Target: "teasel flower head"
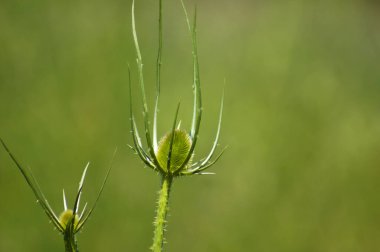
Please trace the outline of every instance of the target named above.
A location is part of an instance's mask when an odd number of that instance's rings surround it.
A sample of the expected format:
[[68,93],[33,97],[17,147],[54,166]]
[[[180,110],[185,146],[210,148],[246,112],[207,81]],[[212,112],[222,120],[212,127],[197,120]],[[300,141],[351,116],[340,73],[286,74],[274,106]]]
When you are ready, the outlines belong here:
[[37,202],[42,208],[56,229],[64,236],[65,241],[65,245],[69,245],[74,247],[70,248],[66,248],[66,251],[77,251],[76,245],[75,234],[82,230],[83,227],[93,212],[98,201],[102,193],[112,167],[112,165],[110,165],[96,198],[95,202],[91,208],[87,210],[87,202],[80,211],[80,202],[85,178],[89,164],[86,165],[83,172],[72,208],[68,207],[64,189],[63,192],[63,211],[58,215],[54,212],[39,185],[31,170],[24,169],[1,138],[0,139],[1,143],[21,173],[37,199]]
[[185,13],[187,23],[191,36],[193,48],[192,52],[193,60],[193,93],[194,101],[191,128],[188,132],[180,128],[180,123],[177,122],[180,103],[178,103],[171,130],[169,131],[158,141],[157,135],[158,109],[160,95],[161,75],[162,34],[162,24],[161,1],[159,1],[159,43],[156,70],[156,93],[154,110],[153,115],[153,123],[152,134],[146,95],[143,76],[143,67],[142,58],[137,37],[134,13],[134,2],[132,8],[132,28],[135,47],[137,55],[137,64],[140,89],[141,89],[143,105],[144,133],[147,148],[144,147],[138,131],[132,107],[132,96],[130,70],[129,71],[130,103],[130,115],[131,129],[134,145],[132,148],[138,155],[145,165],[160,173],[161,175],[173,177],[200,174],[213,174],[204,171],[214,164],[221,156],[225,148],[213,159],[218,144],[220,132],[223,106],[223,94],[222,97],[218,124],[215,138],[210,151],[206,157],[194,163],[193,158],[195,149],[198,139],[202,115],[202,100],[200,83],[199,68],[196,39],[196,10],[194,16],[194,21],[191,26],[186,9],[182,1],[182,6]]

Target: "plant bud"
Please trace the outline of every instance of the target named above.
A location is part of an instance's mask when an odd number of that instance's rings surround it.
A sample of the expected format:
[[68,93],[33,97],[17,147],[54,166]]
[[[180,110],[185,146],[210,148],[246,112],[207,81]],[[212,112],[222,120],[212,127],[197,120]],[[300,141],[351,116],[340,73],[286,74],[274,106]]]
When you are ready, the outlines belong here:
[[[192,142],[189,136],[186,131],[176,129],[174,132],[174,138],[172,146],[171,145],[172,138],[173,132],[168,133],[161,139],[159,143],[158,148],[156,155],[157,155],[157,159],[161,167],[167,172],[172,173],[176,171],[182,166],[188,155],[191,147]],[[184,167],[185,170],[191,163],[190,159],[189,161]],[[167,161],[170,157],[170,162]],[[169,155],[170,149],[171,147],[171,152]],[[168,163],[170,164],[168,168]]]
[[[63,228],[66,229],[66,227],[69,222],[73,217],[73,210],[69,209],[66,210],[60,214],[59,219],[59,221]],[[74,218],[74,229],[76,228],[79,221],[79,218],[77,214],[76,214]]]

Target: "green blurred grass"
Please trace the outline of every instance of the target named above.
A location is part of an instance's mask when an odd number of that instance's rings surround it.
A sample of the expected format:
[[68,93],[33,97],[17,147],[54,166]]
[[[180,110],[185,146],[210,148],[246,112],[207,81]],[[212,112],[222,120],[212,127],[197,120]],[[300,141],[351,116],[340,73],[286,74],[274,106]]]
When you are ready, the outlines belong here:
[[[174,184],[169,222],[167,251],[378,251],[380,231],[379,215],[380,141],[380,72],[378,68],[380,55],[379,6],[375,1],[239,1],[198,1],[199,48],[204,106],[204,113],[197,158],[207,153],[215,132],[220,95],[226,78],[226,100],[221,144],[231,146],[219,163],[212,169],[217,175],[181,179]],[[119,149],[108,185],[92,218],[78,238],[81,251],[147,251],[151,241],[156,192],[159,185],[159,177],[145,168],[125,145],[132,142],[129,132],[127,80],[127,61],[134,67],[135,109],[139,106],[130,21],[130,1],[8,1],[0,2],[0,134],[23,164],[31,167],[56,211],[62,209],[61,192],[63,187],[73,196],[84,164],[90,159],[91,163],[83,199],[93,202],[115,147]],[[48,222],[21,176],[4,151],[0,149],[0,251],[60,251],[63,245],[61,238]],[[181,117],[185,126],[190,124],[191,104],[191,45],[179,1],[165,1],[165,23],[163,79],[160,130],[161,135],[170,127],[177,102],[182,100]],[[137,1],[137,26],[144,60],[148,94],[153,98],[156,49],[156,3],[152,1]]]

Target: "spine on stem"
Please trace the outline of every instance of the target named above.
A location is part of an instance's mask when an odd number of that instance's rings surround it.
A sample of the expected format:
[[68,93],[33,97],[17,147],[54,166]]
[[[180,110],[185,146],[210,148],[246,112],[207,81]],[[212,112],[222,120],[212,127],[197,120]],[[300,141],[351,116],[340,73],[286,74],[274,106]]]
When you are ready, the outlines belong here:
[[162,179],[162,183],[161,188],[159,192],[158,204],[157,205],[156,218],[154,222],[154,229],[155,227],[154,233],[153,244],[150,249],[154,252],[161,252],[163,248],[164,240],[164,236],[166,225],[166,220],[168,209],[168,204],[169,196],[173,178],[170,176],[164,176]]

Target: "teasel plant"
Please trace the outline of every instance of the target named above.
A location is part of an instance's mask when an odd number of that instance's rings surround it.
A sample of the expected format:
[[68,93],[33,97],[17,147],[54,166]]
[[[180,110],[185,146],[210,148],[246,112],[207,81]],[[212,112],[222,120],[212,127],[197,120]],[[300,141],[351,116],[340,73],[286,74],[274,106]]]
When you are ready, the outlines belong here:
[[174,179],[185,176],[213,174],[205,171],[217,162],[226,148],[214,157],[218,144],[221,126],[224,94],[222,95],[220,112],[216,135],[209,154],[205,158],[193,163],[193,158],[196,145],[198,138],[203,109],[202,104],[197,46],[196,29],[196,8],[194,14],[194,19],[191,25],[186,8],[182,0],[181,1],[182,6],[185,16],[187,25],[191,35],[192,45],[193,73],[193,93],[194,101],[191,128],[189,132],[180,128],[180,123],[177,122],[180,103],[178,103],[171,130],[162,137],[160,141],[157,140],[157,133],[158,111],[160,94],[161,76],[162,39],[163,35],[162,18],[162,0],[159,0],[158,27],[158,50],[156,66],[156,93],[153,116],[153,134],[151,134],[149,114],[143,76],[143,64],[137,36],[135,20],[135,2],[132,3],[132,30],[137,59],[138,79],[142,96],[142,105],[145,137],[146,145],[142,143],[133,112],[132,104],[131,75],[129,69],[130,113],[131,130],[134,146],[130,146],[147,167],[158,173],[161,178],[161,188],[159,192],[154,228],[153,243],[150,249],[155,252],[162,252],[165,241],[164,237],[167,223],[168,203],[169,197]]
[[88,162],[83,171],[74,203],[72,208],[68,208],[64,189],[63,191],[63,204],[64,208],[60,215],[56,215],[45,196],[40,187],[30,168],[28,170],[22,167],[10,150],[1,138],[0,139],[1,143],[8,154],[21,173],[30,188],[33,192],[38,204],[40,205],[52,224],[53,224],[56,230],[63,236],[65,249],[66,252],[79,252],[76,236],[77,233],[81,231],[93,212],[103,191],[109,176],[117,149],[114,152],[112,160],[96,198],[91,208],[87,210],[87,202],[80,212],[79,210],[80,202],[84,184],[85,177],[90,163]]

